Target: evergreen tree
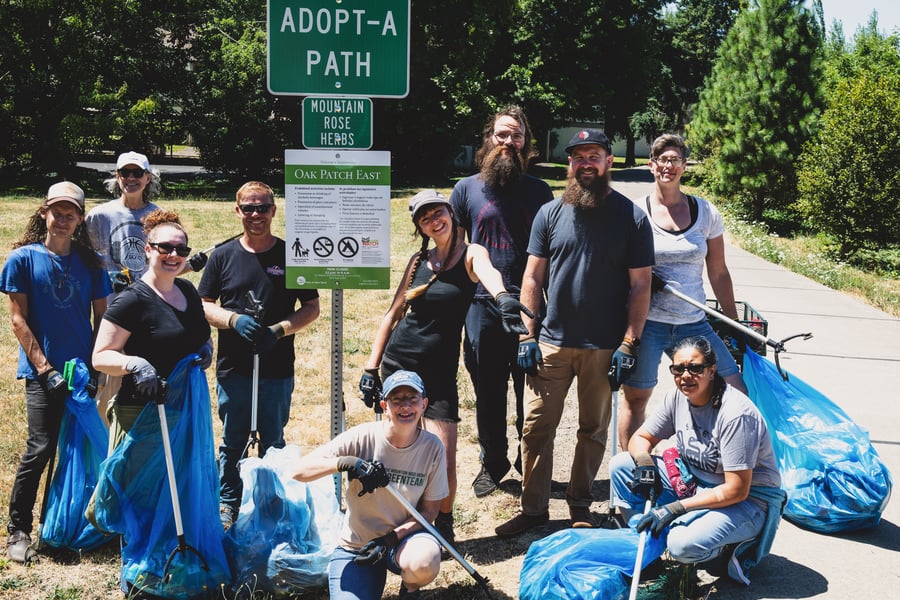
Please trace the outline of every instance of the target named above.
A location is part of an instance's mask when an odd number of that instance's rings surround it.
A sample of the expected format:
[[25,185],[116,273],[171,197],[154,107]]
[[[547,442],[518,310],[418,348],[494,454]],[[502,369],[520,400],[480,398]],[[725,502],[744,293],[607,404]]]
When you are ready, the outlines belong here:
[[714,193],[735,198],[756,220],[762,219],[765,208],[785,208],[792,202],[796,188],[795,162],[805,142],[814,134],[821,104],[819,87],[821,50],[825,38],[821,22],[802,0],[754,0],[738,17],[720,48],[717,61],[701,95],[688,131],[690,142],[697,156],[706,158],[704,169],[706,181]]

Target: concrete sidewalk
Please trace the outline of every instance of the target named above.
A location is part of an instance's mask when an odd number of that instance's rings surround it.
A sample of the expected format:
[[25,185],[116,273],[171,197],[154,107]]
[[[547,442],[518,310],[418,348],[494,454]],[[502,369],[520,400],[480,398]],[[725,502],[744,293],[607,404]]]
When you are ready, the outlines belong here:
[[[733,279],[736,299],[751,304],[768,322],[768,337],[779,340],[797,333],[812,332],[811,340],[796,339],[786,343],[788,352],[780,354],[782,367],[819,391],[841,407],[860,426],[869,431],[873,446],[896,480],[900,473],[900,321],[858,300],[758,258],[729,244],[726,248],[727,263]],[[900,598],[900,504],[895,500],[889,504],[878,527],[847,534],[823,535],[803,530],[783,520],[771,552],[751,573],[752,586],[746,588],[726,578],[716,580],[709,598],[748,600],[799,598]],[[637,173],[613,184],[614,188],[634,199],[650,192],[648,179],[636,169]],[[660,383],[654,395],[654,403],[670,388],[671,376],[663,376],[661,367]]]

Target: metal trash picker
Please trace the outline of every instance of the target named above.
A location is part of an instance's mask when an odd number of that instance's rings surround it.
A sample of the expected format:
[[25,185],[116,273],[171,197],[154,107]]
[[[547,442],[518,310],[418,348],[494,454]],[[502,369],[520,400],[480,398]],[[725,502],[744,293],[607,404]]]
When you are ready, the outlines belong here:
[[160,423],[167,473],[177,537],[177,545],[170,554],[165,564],[163,581],[167,583],[172,579],[169,571],[173,560],[178,553],[185,553],[192,552],[200,559],[203,571],[209,571],[208,564],[200,552],[194,547],[187,543],[184,533],[181,509],[174,469],[174,465],[169,436],[169,432],[165,407],[165,403],[167,398],[168,386],[165,379],[159,378],[159,389],[156,400]]
[[[636,555],[635,563],[632,575],[632,580],[630,590],[629,600],[636,600],[639,583],[645,544],[649,528],[645,528],[640,534]],[[651,510],[653,502],[652,496],[646,501],[643,513],[644,516]]]
[[408,500],[390,483],[385,487],[404,507],[414,519],[428,531],[473,578],[478,584],[488,599],[495,600],[487,584],[487,579],[480,575],[450,543],[439,534],[432,524],[428,522]]
[[784,344],[788,341],[800,337],[807,340],[813,337],[811,333],[802,333],[793,335],[778,341],[761,334],[757,331],[738,322],[728,317],[722,313],[708,306],[673,288],[670,284],[654,274],[652,286],[653,291],[665,291],[702,310],[709,315],[723,322],[747,336],[771,347],[775,352],[775,364],[785,381],[788,375],[780,368],[779,353],[786,351]]
[[[257,428],[259,385],[259,354],[254,343],[253,350],[253,364],[252,381],[251,404],[251,416],[250,433],[248,441],[242,453],[242,458],[248,456],[250,448],[257,447],[257,452],[259,455],[259,438]],[[256,322],[262,323],[264,311],[261,301],[257,299],[253,291],[248,289],[246,296],[250,306],[246,311]]]

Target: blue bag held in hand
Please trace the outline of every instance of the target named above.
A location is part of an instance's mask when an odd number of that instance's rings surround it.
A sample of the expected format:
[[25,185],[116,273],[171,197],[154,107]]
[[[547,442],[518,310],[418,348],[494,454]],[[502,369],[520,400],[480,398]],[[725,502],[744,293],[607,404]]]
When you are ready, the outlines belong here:
[[856,530],[877,525],[891,495],[892,477],[870,442],[868,433],[853,422],[843,410],[822,394],[792,374],[786,382],[774,365],[748,349],[744,359],[744,377],[750,396],[766,420],[782,479],[782,486],[788,498],[783,517],[798,526],[820,533],[833,533]]

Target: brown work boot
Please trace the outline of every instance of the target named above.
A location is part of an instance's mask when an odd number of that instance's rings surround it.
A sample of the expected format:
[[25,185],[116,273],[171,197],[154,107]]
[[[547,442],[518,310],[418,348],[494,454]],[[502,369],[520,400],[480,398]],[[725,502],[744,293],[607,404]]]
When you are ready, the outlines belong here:
[[505,523],[495,528],[495,533],[500,537],[515,537],[533,528],[546,524],[549,520],[549,512],[544,512],[543,514],[534,516],[525,514],[520,512],[520,513]]
[[571,520],[571,526],[574,528],[593,528],[597,527],[597,523],[589,508],[590,507],[570,506],[569,508]]

